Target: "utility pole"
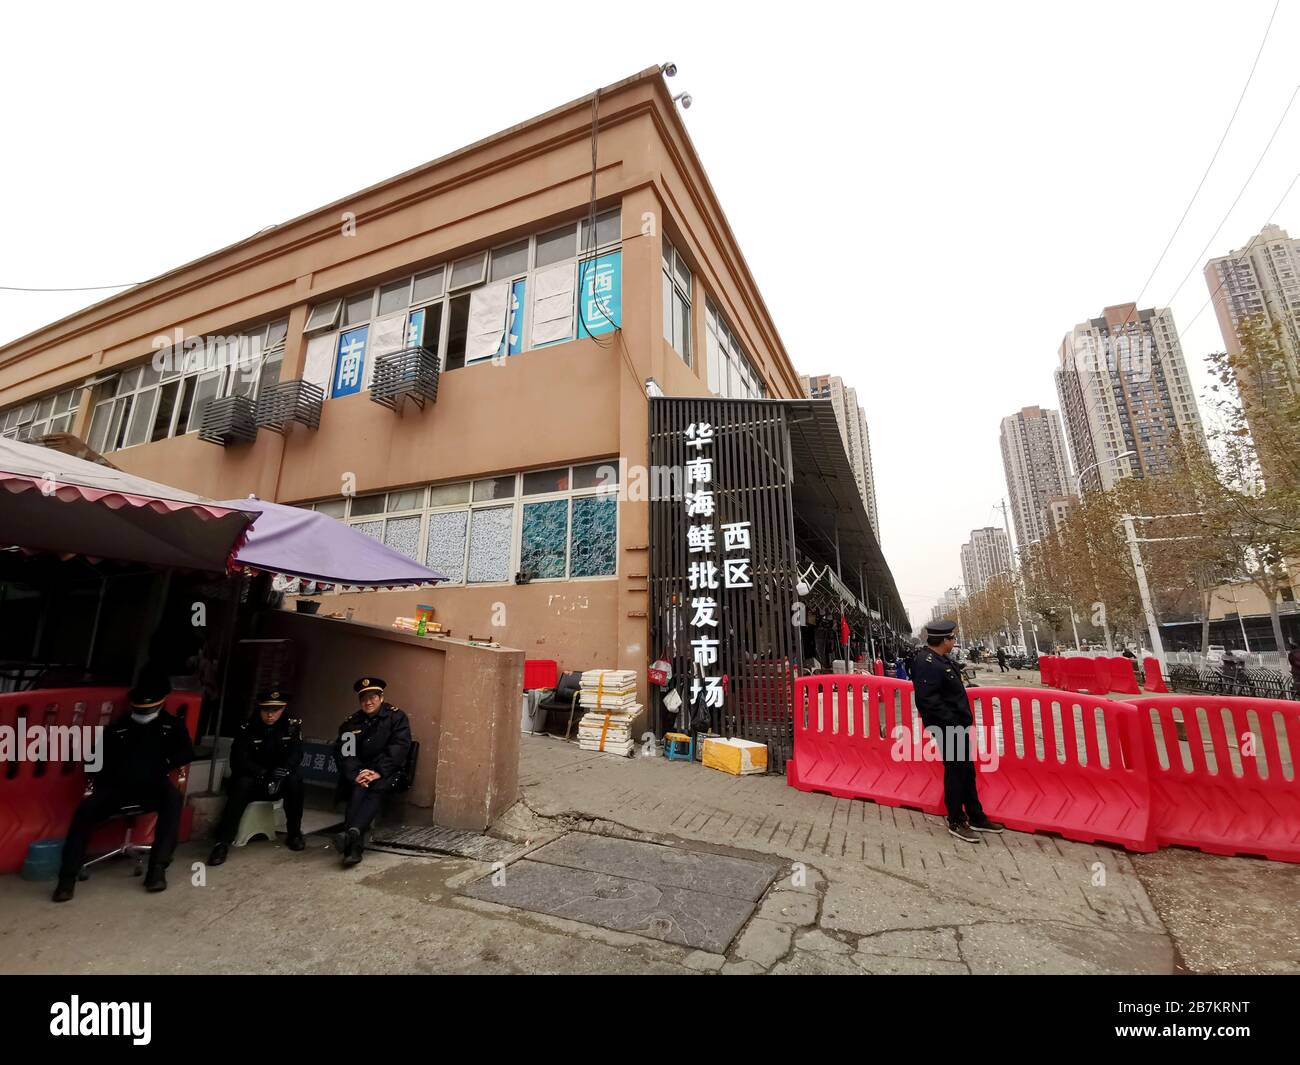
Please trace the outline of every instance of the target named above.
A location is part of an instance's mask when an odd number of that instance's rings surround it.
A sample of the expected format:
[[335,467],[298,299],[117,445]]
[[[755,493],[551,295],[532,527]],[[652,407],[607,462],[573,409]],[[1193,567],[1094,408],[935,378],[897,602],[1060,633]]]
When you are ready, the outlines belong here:
[[[1025,636],[1024,622],[1019,603],[1018,588],[1018,581],[1015,568],[1015,555],[1012,546],[1012,541],[1007,512],[1007,504],[1004,498],[999,505],[1004,518],[1004,528],[1006,532],[1010,567],[1009,576],[1012,584],[1014,600],[1016,611],[1022,650],[1027,652],[1027,642]],[[1038,653],[1038,648],[1035,631],[1033,638],[1036,654]]]
[[1167,663],[1150,593],[1132,516],[1125,513],[1122,517],[1126,540],[1129,546],[1144,613],[1147,624],[1153,652],[1159,662],[1162,673],[1167,675]]

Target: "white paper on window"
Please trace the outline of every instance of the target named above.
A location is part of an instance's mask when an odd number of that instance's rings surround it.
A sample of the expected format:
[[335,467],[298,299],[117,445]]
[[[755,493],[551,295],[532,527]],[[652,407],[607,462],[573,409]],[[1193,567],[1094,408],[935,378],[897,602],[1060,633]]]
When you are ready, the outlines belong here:
[[314,336],[308,342],[302,377],[304,381],[319,386],[328,396],[334,352],[337,342],[337,334],[331,333]]
[[406,313],[404,313],[375,321],[371,324],[364,379],[362,385],[363,389],[370,389],[376,363],[379,356],[403,349],[405,337]]
[[575,264],[569,261],[537,272],[535,277],[532,325],[532,342],[534,346],[572,338],[572,317],[575,282]]
[[500,348],[504,336],[511,286],[508,281],[474,290],[471,295],[465,358],[466,364],[495,356]]

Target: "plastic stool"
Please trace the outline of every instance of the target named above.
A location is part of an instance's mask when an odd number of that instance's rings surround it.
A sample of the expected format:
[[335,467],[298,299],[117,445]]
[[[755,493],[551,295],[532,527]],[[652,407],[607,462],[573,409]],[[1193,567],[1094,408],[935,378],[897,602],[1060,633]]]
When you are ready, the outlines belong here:
[[[694,740],[692,736],[680,733],[670,732],[665,735],[665,758],[670,761],[675,760],[694,761]],[[686,745],[686,751],[682,754],[681,747],[682,743]]]
[[234,843],[235,847],[244,847],[254,836],[261,835],[271,842],[275,842],[277,829],[286,822],[283,806],[283,799],[273,801],[266,800],[250,802],[242,815]]

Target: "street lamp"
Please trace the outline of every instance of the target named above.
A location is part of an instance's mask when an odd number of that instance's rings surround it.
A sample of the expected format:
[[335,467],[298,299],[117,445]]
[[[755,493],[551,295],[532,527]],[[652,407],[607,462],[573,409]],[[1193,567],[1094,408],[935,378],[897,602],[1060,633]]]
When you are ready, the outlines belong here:
[[1080,483],[1080,488],[1082,491],[1082,480],[1085,474],[1090,472],[1100,466],[1138,455],[1137,450],[1130,450],[1119,455],[1094,463],[1079,473],[1076,477]]

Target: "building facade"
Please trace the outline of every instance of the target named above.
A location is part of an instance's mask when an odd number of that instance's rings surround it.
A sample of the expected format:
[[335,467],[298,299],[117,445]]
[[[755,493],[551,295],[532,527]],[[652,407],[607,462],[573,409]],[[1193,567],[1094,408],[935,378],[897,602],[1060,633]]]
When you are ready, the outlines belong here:
[[799,379],[803,394],[815,399],[829,399],[832,403],[854,474],[873,529],[879,540],[880,532],[868,425],[864,409],[858,403],[856,388],[846,387],[840,377],[828,375],[801,375]]
[[[1235,362],[1233,369],[1247,421],[1258,431],[1259,406],[1300,389],[1300,239],[1291,239],[1285,229],[1269,224],[1242,249],[1208,261],[1204,271],[1226,349]],[[1248,320],[1271,348],[1275,329],[1277,349],[1260,352],[1266,361],[1236,360],[1243,350],[1238,331]],[[1265,477],[1286,479],[1288,475],[1264,446],[1260,451]]]
[[961,548],[961,558],[963,577],[967,595],[972,595],[984,590],[987,583],[994,575],[1010,573],[1012,566],[1011,547],[1005,531],[995,526],[972,530],[970,538]]
[[1075,326],[1060,345],[1056,382],[1080,491],[1107,490],[1122,478],[1154,475],[1169,470],[1178,439],[1192,446],[1205,447],[1202,425],[1171,312],[1167,309],[1137,309],[1133,303],[1107,307],[1101,316]]
[[[250,496],[321,510],[449,578],[430,590],[342,595],[326,609],[354,608],[356,619],[387,624],[425,602],[453,635],[489,637],[570,670],[600,666],[634,669],[643,680],[649,647],[649,397],[659,395],[760,401],[803,397],[800,382],[657,68],[652,69],[120,293],[0,348],[0,423],[33,440],[54,432],[69,432],[128,472],[222,500]],[[882,577],[871,599],[885,620],[907,626],[896,588]]]
[[1044,531],[1058,536],[1070,515],[1077,500],[1077,496],[1055,497],[1048,500],[1040,513],[1040,522]]
[[[1260,322],[1266,328],[1279,324],[1287,378],[1268,384],[1296,386],[1300,381],[1300,239],[1291,239],[1285,229],[1269,224],[1243,248],[1209,260],[1204,269],[1226,350],[1234,355],[1241,351],[1238,332],[1241,323],[1248,319]],[[1255,382],[1238,382],[1249,389]]]
[[931,610],[930,621],[935,622],[943,620],[958,620],[959,609],[963,598],[960,587],[953,587],[946,590],[943,596]]
[[1073,494],[1073,481],[1059,411],[1030,406],[1003,419],[1000,432],[1000,443],[1007,486],[1012,504],[1017,544],[1022,548],[1041,539],[1049,531],[1043,520],[1044,509],[1050,499]]

